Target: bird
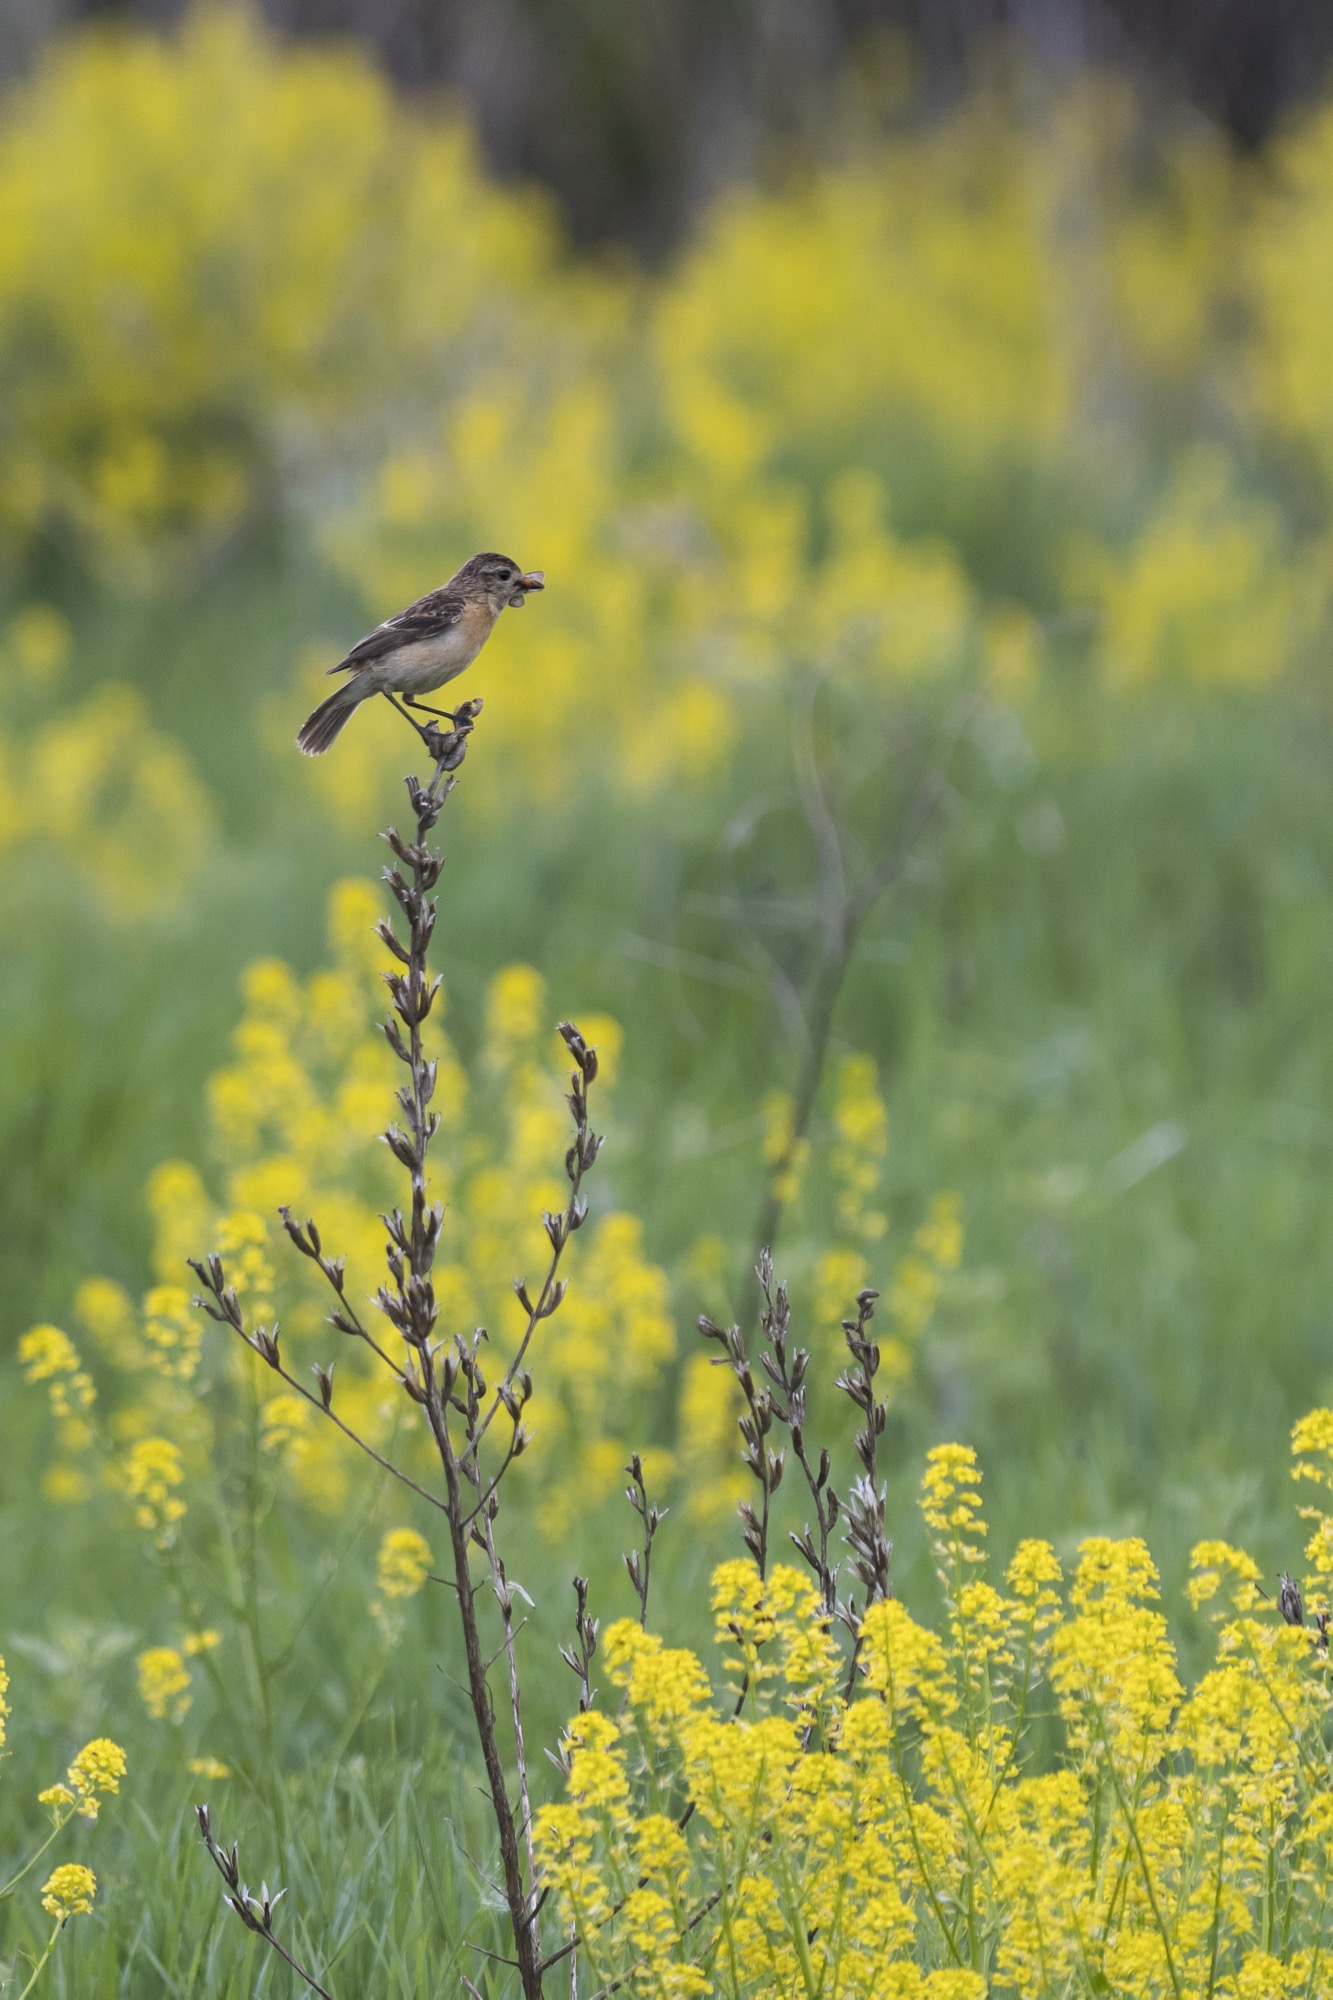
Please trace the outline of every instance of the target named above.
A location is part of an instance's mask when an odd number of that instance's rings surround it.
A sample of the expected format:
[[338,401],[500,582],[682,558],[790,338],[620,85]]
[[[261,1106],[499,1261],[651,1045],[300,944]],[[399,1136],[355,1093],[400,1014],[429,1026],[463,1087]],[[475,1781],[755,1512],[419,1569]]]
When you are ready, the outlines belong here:
[[297,746],[310,757],[327,751],[361,702],[383,692],[397,708],[399,695],[408,708],[441,715],[418,698],[459,676],[475,660],[505,606],[521,609],[528,593],[545,588],[544,571],[523,571],[514,560],[495,551],[472,555],[445,584],[431,591],[376,627],[327,672],[348,674],[346,682],[311,712],[297,734]]

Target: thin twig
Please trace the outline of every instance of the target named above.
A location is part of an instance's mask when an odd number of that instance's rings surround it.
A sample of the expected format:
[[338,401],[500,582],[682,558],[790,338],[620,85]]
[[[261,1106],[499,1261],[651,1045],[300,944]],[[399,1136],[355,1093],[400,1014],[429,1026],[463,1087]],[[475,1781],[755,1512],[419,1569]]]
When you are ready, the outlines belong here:
[[344,1422],[324,1399],[311,1393],[281,1362],[276,1329],[259,1328],[252,1334],[245,1330],[235,1289],[226,1284],[221,1261],[215,1254],[206,1261],[189,1260],[190,1266],[210,1296],[196,1295],[191,1302],[221,1323],[231,1326],[245,1345],[255,1353],[299,1396],[321,1413],[354,1444],[384,1470],[438,1510],[444,1511],[444,1503],[384,1456]]
[[836,1611],[838,1566],[829,1559],[829,1541],[842,1507],[830,1480],[831,1458],[827,1449],[821,1451],[817,1472],[808,1459],[805,1436],[806,1406],[805,1380],[811,1356],[806,1348],[789,1349],[790,1310],[785,1280],[774,1285],[772,1257],[765,1247],[756,1268],[763,1301],[761,1328],[767,1347],[761,1354],[761,1364],[779,1393],[773,1400],[774,1414],[788,1429],[794,1452],[812,1498],[820,1538],[817,1551],[807,1523],[800,1533],[789,1531],[791,1541],[813,1571],[819,1583],[822,1613],[827,1621]]
[[626,1498],[639,1516],[643,1528],[644,1542],[642,1553],[636,1550],[623,1557],[627,1572],[639,1598],[639,1623],[646,1630],[650,1582],[651,1551],[656,1532],[670,1510],[660,1509],[649,1501],[641,1455],[635,1451],[627,1468],[633,1483],[626,1491]]
[[761,1488],[761,1504],[758,1513],[750,1501],[742,1500],[736,1508],[743,1525],[745,1545],[755,1561],[761,1578],[766,1576],[769,1553],[768,1542],[772,1498],[783,1477],[785,1453],[772,1450],[766,1443],[774,1421],[775,1407],[772,1392],[755,1382],[740,1325],[734,1324],[725,1329],[705,1314],[696,1321],[701,1336],[722,1346],[724,1364],[740,1387],[747,1408],[738,1421],[744,1445],[741,1459]]
[[275,1935],[272,1926],[273,1910],[287,1891],[271,1895],[265,1882],[256,1897],[240,1878],[238,1843],[234,1842],[229,1850],[220,1848],[213,1837],[208,1805],[202,1803],[195,1808],[201,1835],[207,1852],[222,1876],[226,1887],[226,1901],[248,1930],[261,1937],[296,1973],[321,2000],[333,2000],[333,1996],[306,1967],[302,1965]]
[[575,1646],[560,1646],[561,1657],[580,1682],[579,1713],[588,1713],[594,1705],[595,1693],[590,1678],[592,1662],[597,1648],[599,1621],[588,1614],[588,1579],[577,1574],[572,1580],[576,1601]]

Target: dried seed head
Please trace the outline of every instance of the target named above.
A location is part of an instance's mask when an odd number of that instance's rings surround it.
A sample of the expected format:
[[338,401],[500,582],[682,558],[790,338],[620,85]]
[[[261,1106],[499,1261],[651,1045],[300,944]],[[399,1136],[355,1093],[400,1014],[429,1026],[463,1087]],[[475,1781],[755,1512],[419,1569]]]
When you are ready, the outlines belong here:
[[1305,1623],[1304,1610],[1300,1589],[1291,1573],[1283,1572],[1280,1577],[1280,1585],[1278,1601],[1281,1614],[1288,1625],[1302,1627]]

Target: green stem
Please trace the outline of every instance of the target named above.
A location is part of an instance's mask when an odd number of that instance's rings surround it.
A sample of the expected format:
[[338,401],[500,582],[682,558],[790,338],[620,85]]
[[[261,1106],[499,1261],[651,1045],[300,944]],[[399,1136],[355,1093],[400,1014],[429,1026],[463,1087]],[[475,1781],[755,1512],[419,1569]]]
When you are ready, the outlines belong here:
[[41,1958],[24,1988],[18,2000],[28,2000],[53,1952],[64,1922],[57,1922]]
[[1182,1988],[1177,1972],[1169,1934],[1161,1913],[1155,1887],[1139,1830],[1137,1812],[1141,1781],[1136,1782],[1133,1805],[1126,1797],[1114,1759],[1114,1755],[1099,1713],[1098,1718],[1106,1747],[1112,1783],[1116,1791],[1137,1856],[1147,1897],[1163,1946],[1167,1968],[1175,2000],[1183,2000]]
[[32,1854],[28,1860],[0,1891],[0,1901],[6,1900],[18,1885],[32,1870],[52,1845],[69,1821],[73,1814],[72,1808],[55,1826],[41,1846]]

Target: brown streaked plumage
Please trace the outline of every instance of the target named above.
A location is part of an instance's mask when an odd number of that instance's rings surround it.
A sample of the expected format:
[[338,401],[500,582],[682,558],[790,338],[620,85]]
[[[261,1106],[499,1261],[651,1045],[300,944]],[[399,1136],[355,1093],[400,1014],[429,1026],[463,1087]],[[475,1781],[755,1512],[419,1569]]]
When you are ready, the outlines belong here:
[[544,572],[523,572],[517,563],[492,551],[472,556],[446,584],[430,592],[373,630],[328,671],[332,674],[347,672],[347,682],[313,711],[298,733],[297,744],[309,756],[327,751],[359,704],[377,693],[400,697],[409,708],[426,706],[418,699],[461,674],[477,656],[504,607],[521,608],[528,592],[544,588]]

